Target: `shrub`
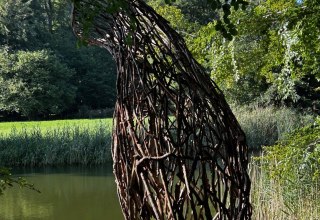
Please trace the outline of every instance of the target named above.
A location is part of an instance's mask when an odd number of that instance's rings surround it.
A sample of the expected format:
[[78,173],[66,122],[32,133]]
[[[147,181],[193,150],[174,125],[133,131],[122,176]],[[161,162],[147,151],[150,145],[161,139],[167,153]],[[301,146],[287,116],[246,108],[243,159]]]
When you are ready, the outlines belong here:
[[91,109],[87,106],[85,105],[83,105],[79,107],[79,111],[78,112],[75,116],[77,118],[91,118],[89,119],[98,118],[113,118],[114,108],[95,109]]

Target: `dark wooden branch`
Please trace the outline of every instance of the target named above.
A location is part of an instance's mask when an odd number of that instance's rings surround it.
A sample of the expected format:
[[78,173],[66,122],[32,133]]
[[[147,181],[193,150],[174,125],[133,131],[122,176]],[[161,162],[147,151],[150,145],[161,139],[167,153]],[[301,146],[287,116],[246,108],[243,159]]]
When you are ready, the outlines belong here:
[[[247,172],[248,157],[245,136],[224,98],[223,94],[192,56],[179,34],[173,30],[165,20],[141,0],[123,0],[128,6],[110,15],[106,10],[109,0],[96,0],[94,5],[91,0],[83,0],[74,8],[72,25],[76,35],[89,43],[108,49],[116,61],[118,73],[117,84],[117,101],[115,109],[112,154],[114,162],[114,171],[121,207],[126,219],[223,219],[238,220],[251,218],[251,206],[249,201],[250,181]],[[84,14],[94,15],[89,26],[84,23]]]

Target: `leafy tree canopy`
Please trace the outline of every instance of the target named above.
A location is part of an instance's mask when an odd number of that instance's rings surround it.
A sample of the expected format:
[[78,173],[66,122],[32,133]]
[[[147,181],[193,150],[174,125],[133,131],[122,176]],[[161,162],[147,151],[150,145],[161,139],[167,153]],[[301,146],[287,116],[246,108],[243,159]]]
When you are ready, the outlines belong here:
[[319,33],[319,7],[316,0],[297,1],[285,1],[269,0],[260,2],[252,1],[245,11],[241,10],[235,11],[229,16],[230,22],[237,25],[237,33],[231,41],[227,40],[214,28],[218,21],[212,21],[205,24],[198,20],[187,19],[188,15],[177,2],[169,7],[152,1],[157,5],[156,10],[170,21],[171,25],[183,35],[190,49],[199,62],[205,67],[215,81],[224,91],[229,100],[238,104],[248,104],[254,102],[265,105],[287,105],[318,112],[320,107],[319,101],[320,97],[319,57],[319,43],[318,39]]
[[0,77],[1,91],[0,95],[1,111],[7,111],[16,112],[28,117],[33,118],[37,116],[46,116],[50,114],[58,114],[65,110],[73,102],[76,89],[70,82],[70,80],[75,70],[70,69],[64,64],[61,63],[57,57],[48,51],[43,50],[41,51],[31,52],[19,51],[16,53],[12,54],[4,52],[0,53],[0,58],[1,68]]
[[115,98],[115,66],[111,57],[103,50],[99,48],[89,47],[76,48],[76,39],[70,26],[70,20],[71,2],[66,0],[0,0],[0,52],[1,80],[0,85],[1,89],[0,110],[1,115],[7,115],[12,114],[33,117],[44,117],[49,114],[60,115],[71,115],[76,113],[83,107],[89,110],[94,109],[100,109],[113,107]]

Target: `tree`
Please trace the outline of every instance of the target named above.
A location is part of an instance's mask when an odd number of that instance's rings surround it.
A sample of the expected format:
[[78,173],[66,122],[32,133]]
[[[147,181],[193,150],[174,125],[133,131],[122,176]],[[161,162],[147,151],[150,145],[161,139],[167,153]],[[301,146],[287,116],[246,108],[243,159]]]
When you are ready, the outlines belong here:
[[54,34],[55,38],[52,48],[55,48],[59,56],[63,58],[65,64],[70,68],[75,70],[76,74],[73,75],[71,80],[73,85],[77,88],[75,101],[70,110],[71,112],[75,112],[84,107],[90,109],[88,110],[94,109],[113,108],[116,94],[115,90],[116,72],[116,68],[113,60],[110,55],[106,51],[96,47],[77,47],[75,46],[77,42],[73,33],[65,28]]
[[47,19],[40,3],[40,1],[36,0],[0,0],[0,45],[6,45],[10,47],[10,49],[15,50],[26,49],[33,50],[45,47],[42,45],[48,45],[48,40],[50,37],[48,31],[43,31],[48,29],[46,23]]
[[204,25],[210,22],[219,18],[219,15],[218,11],[213,8],[212,1],[211,2],[206,0],[180,0],[172,1],[171,4],[167,4],[163,1],[155,0],[149,0],[146,2],[155,8],[157,12],[159,12],[157,8],[157,7],[172,6],[179,9],[184,16],[186,21],[193,23],[199,23],[200,25]]
[[33,27],[31,21],[33,14],[32,10],[30,8],[31,1],[17,0],[10,0],[8,1],[4,0],[0,0],[0,41],[1,45],[15,45],[15,48],[19,48],[26,42],[28,37],[33,34]]
[[266,81],[268,85],[265,95],[265,101],[278,105],[287,105],[312,110],[319,113],[319,101],[320,95],[318,88],[320,87],[318,69],[320,64],[318,59],[319,55],[318,52],[319,44],[316,39],[319,34],[318,29],[314,29],[319,21],[319,13],[317,1],[312,0],[299,3],[295,1],[276,1],[270,0],[253,8],[252,13],[254,20],[247,20],[255,25],[254,30],[260,33],[259,41],[256,40],[258,46],[263,49],[261,55],[256,56],[256,60],[260,60],[260,68],[259,73]]
[[61,63],[59,59],[49,51],[41,50],[43,51],[30,52],[20,51],[13,54],[5,52],[0,53],[0,63],[1,67],[0,78],[1,89],[0,98],[0,107],[1,111],[16,112],[30,118],[35,118],[39,116],[45,117],[51,114],[58,114],[67,109],[73,103],[76,89],[71,83],[70,80],[75,70],[70,69],[65,65]]
[[[65,115],[69,116],[78,112],[80,108],[95,109],[112,108],[115,98],[115,82],[116,78],[114,61],[105,51],[99,48],[87,47],[76,48],[76,39],[70,27],[70,17],[71,3],[66,0],[10,0],[8,1],[0,0],[0,52],[3,58],[0,65],[6,66],[8,61],[5,57],[10,57],[14,60],[24,52],[37,54],[39,55],[46,51],[65,68],[65,71],[72,71],[69,73],[65,73],[72,88],[75,88],[75,95],[72,96],[74,100],[66,102],[62,111],[55,111],[55,114],[61,114],[67,112]],[[2,110],[6,115],[16,113],[21,114],[24,110],[21,109],[17,112],[10,101],[12,107],[6,106],[9,102],[1,102]],[[18,80],[10,80],[10,86],[16,88],[20,87]],[[24,64],[24,68],[36,68],[27,65],[34,65],[30,62]],[[6,87],[9,81],[1,81],[1,87]],[[39,112],[37,117],[41,117],[47,115]],[[43,86],[49,83],[42,80]],[[49,101],[46,108],[51,109]],[[56,73],[50,73],[53,78]],[[54,67],[49,70],[54,72]]]
[[183,30],[188,34],[182,34],[186,40],[189,48],[198,61],[205,67],[215,81],[223,90],[229,101],[239,104],[246,104],[257,102],[262,105],[284,105],[304,109],[319,111],[319,80],[318,43],[317,39],[318,31],[316,27],[319,22],[319,12],[316,2],[311,0],[298,3],[294,1],[278,1],[270,0],[261,2],[254,2],[248,6],[246,11],[234,11],[229,17],[232,23],[237,24],[237,33],[231,41],[227,40],[214,28],[216,21],[201,25],[193,29],[188,27],[196,27],[193,23],[183,23],[178,19],[170,19],[166,14],[162,14],[171,21],[172,26],[181,29],[181,25],[185,26]]

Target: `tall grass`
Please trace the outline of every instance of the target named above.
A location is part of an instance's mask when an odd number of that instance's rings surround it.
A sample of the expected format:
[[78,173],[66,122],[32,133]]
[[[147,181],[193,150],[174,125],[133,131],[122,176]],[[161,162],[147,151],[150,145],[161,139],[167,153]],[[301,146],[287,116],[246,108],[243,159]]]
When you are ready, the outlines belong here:
[[[320,216],[320,186],[317,184],[313,184],[309,186],[309,193],[307,193],[303,190],[301,190],[302,186],[297,183],[289,192],[285,192],[285,187],[277,181],[266,174],[266,171],[257,163],[253,161],[250,165],[250,175],[252,183],[251,190],[251,201],[253,208],[253,214],[252,219],[261,220],[317,220]],[[294,194],[295,200],[288,199],[287,194],[289,193]]]
[[83,128],[83,127],[88,128],[92,130],[98,123],[105,123],[111,125],[112,123],[112,118],[108,118],[104,119],[83,119],[61,120],[39,121],[32,121],[4,122],[0,122],[0,135],[7,135],[11,133],[13,129],[19,130],[26,129],[27,131],[31,131],[35,128],[39,128],[40,129],[42,133],[46,133],[47,130],[49,130],[66,127],[71,126],[75,126]]
[[[111,143],[111,120],[96,120],[85,123],[86,121],[78,120],[74,123],[50,122],[42,124],[31,124],[28,126],[22,126],[18,128],[12,127],[10,132],[1,132],[0,137],[0,161],[1,165],[10,166],[31,166],[54,165],[79,164],[102,164],[112,160],[110,151]],[[53,126],[45,126],[51,123]]]
[[[66,120],[35,122],[14,122],[0,123],[0,165],[9,165],[22,166],[33,165],[76,164],[100,164],[111,160],[110,152],[112,119],[90,120],[81,119],[83,120]],[[287,133],[295,129],[303,126],[313,120],[313,116],[309,115],[304,115],[287,108],[276,109],[271,107],[263,108],[235,107],[233,110],[247,137],[247,141],[251,150],[257,149],[260,150],[262,146],[266,146],[273,145]]]
[[318,117],[314,123],[294,131],[287,135],[283,140],[279,141],[276,145],[265,147],[261,156],[257,157],[251,161],[252,198],[253,208],[255,214],[254,219],[286,219],[313,220],[320,219],[320,126],[320,117]]
[[245,107],[236,107],[232,108],[233,111],[247,137],[247,142],[250,150],[261,150],[261,146],[269,146],[274,145],[277,141],[282,139],[286,134],[296,129],[304,126],[314,121],[315,120],[315,116],[308,114],[303,114],[289,108],[280,108],[268,107],[264,108],[256,107]]

